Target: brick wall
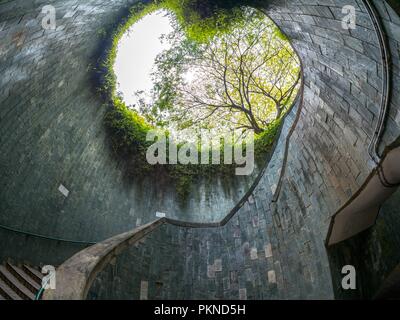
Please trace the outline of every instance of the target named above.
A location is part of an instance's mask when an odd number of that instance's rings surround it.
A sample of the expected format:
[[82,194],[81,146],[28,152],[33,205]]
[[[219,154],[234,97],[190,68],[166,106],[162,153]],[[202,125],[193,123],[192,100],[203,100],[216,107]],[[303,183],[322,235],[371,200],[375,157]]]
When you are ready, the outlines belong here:
[[[324,243],[330,218],[360,187],[373,168],[368,149],[379,113],[382,90],[382,65],[378,40],[362,0],[288,0],[284,1],[266,1],[265,10],[291,39],[303,62],[305,83],[304,102],[299,121],[290,143],[287,168],[278,202],[272,203],[271,182],[280,168],[279,161],[272,161],[266,174],[248,202],[225,227],[218,229],[189,229],[170,226],[151,236],[137,248],[132,258],[121,255],[123,270],[131,271],[134,278],[128,297],[138,298],[148,285],[148,297],[179,297],[183,289],[185,298],[333,298],[334,292],[330,274],[338,271],[330,268]],[[37,7],[31,7],[23,1],[7,1],[0,6],[0,21],[8,20],[0,35],[8,37],[7,45],[0,44],[0,69],[2,73],[0,128],[1,165],[0,202],[2,223],[16,223],[20,227],[39,229],[68,236],[105,237],[127,226],[129,208],[132,195],[141,190],[128,190],[121,186],[121,171],[106,151],[105,135],[101,122],[100,101],[88,84],[87,67],[97,49],[96,30],[107,25],[117,17],[117,13],[128,1],[92,1],[86,5],[77,7],[72,17],[66,17],[66,27],[52,35],[48,33],[28,34],[16,32],[18,25],[24,26],[37,16]],[[396,86],[399,75],[399,53],[400,23],[397,16],[384,1],[376,0],[376,4],[383,19],[393,57],[392,76],[394,80],[389,116],[380,148],[386,147],[399,137],[399,91]],[[352,5],[356,8],[357,26],[355,30],[343,29],[341,23],[343,16],[341,10],[344,5]],[[110,296],[109,283],[100,279],[92,292],[92,297]],[[54,191],[62,181],[71,189],[71,198],[66,199]],[[79,1],[52,1],[62,10],[71,12],[71,6]],[[149,271],[129,269],[134,264],[140,263],[154,268]],[[150,200],[140,206],[145,215],[153,211]],[[176,250],[159,250],[160,242],[174,245]],[[52,52],[62,52],[65,57],[63,64]],[[113,284],[115,295],[128,292]],[[22,16],[13,16],[15,12],[25,12]],[[26,6],[19,11],[13,6]]]

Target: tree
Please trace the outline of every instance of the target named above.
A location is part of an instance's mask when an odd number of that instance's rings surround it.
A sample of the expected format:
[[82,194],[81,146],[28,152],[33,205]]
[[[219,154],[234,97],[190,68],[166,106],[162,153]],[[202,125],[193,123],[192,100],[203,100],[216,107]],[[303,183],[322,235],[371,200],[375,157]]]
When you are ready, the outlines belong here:
[[216,36],[209,42],[200,44],[186,38],[181,31],[177,30],[168,37],[172,44],[171,49],[164,52],[157,57],[154,79],[155,84],[153,92],[155,102],[151,110],[153,119],[176,129],[183,129],[191,127],[213,129],[237,129],[252,130],[258,134],[262,133],[272,121],[279,119],[295,97],[300,81],[300,73],[299,60],[288,42],[273,23],[264,14],[249,9],[241,25],[224,34]]

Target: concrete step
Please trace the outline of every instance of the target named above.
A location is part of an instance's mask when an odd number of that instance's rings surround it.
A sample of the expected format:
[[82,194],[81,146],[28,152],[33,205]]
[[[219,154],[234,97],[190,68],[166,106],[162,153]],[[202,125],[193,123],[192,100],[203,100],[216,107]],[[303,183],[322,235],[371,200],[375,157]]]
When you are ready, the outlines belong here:
[[44,276],[40,271],[32,267],[27,265],[23,265],[22,269],[35,281],[41,286],[42,282],[42,280]]
[[35,294],[40,290],[41,286],[28,274],[22,269],[20,267],[7,263],[6,266],[9,272],[15,276],[18,280],[34,294]]
[[0,280],[0,295],[6,300],[23,300],[10,286],[1,279]]
[[0,266],[0,278],[18,295],[23,299],[26,300],[34,300],[35,298],[35,294],[30,291],[24,284],[20,282],[18,278],[17,278],[4,266]]

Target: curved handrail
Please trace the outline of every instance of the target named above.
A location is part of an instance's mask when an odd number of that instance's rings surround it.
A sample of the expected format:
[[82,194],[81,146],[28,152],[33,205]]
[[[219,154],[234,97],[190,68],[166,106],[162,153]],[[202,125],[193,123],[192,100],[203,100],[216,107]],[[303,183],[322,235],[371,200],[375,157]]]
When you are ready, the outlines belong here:
[[375,224],[382,204],[396,191],[400,184],[400,169],[398,165],[400,157],[400,146],[387,152],[384,156],[378,167],[373,170],[363,185],[346,204],[339,209],[331,218],[331,219],[325,243],[328,247],[343,241],[367,229]]
[[97,244],[79,252],[69,259],[58,268],[56,274],[56,290],[45,290],[43,296],[43,300],[81,300],[85,299],[92,284],[97,275],[111,260],[128,247],[136,243],[153,231],[165,223],[167,219],[163,218],[137,228],[132,231],[121,234]]
[[45,290],[45,286],[49,284],[50,278],[47,278],[46,282],[42,284],[40,288],[37,292],[34,299],[36,301],[41,300],[43,294]]
[[[388,46],[385,32],[376,9],[370,0],[363,0],[365,6],[367,10],[376,32],[380,45],[383,69],[382,74],[383,81],[382,88],[382,97],[380,114],[378,120],[375,131],[368,149],[369,154],[375,163],[378,165],[382,157],[379,153],[379,143],[382,137],[388,112],[390,100],[391,86],[391,75],[390,71],[391,59],[391,55]],[[274,194],[272,202],[277,202],[279,198],[284,178],[286,171],[288,156],[290,141],[292,135],[297,125],[301,112],[300,108],[294,124],[287,138],[282,168],[275,193]],[[304,74],[302,71],[302,75],[304,78]],[[302,79],[302,83],[304,83],[304,79]]]
[[[382,156],[378,147],[385,129],[385,124],[389,109],[392,80],[390,66],[392,62],[386,34],[379,14],[374,4],[369,0],[362,0],[365,6],[375,30],[380,46],[383,70],[382,71],[382,91],[380,112],[374,133],[367,151],[376,165],[376,166],[360,189],[332,216],[325,244],[328,246],[344,240],[373,225],[378,214],[381,202],[389,196],[393,191],[392,189],[399,186],[396,184],[392,184],[387,182],[383,168],[384,163],[390,151],[387,147]],[[363,221],[364,225],[352,226],[353,230],[349,227],[338,227],[339,231],[334,232],[335,222],[343,216],[348,215],[356,211],[353,207],[359,206],[360,199],[371,198],[371,194],[379,199],[375,199],[375,208],[371,204],[369,208],[363,207],[364,211],[367,211],[370,216],[369,221]],[[364,201],[364,207],[371,199]]]
[[375,30],[379,43],[381,53],[382,65],[382,84],[381,105],[380,112],[374,133],[369,146],[368,151],[373,161],[377,164],[382,160],[382,156],[380,155],[379,146],[385,127],[385,123],[388,115],[391,92],[391,72],[390,68],[391,64],[391,55],[384,28],[376,8],[372,1],[368,0],[363,0],[363,1]]

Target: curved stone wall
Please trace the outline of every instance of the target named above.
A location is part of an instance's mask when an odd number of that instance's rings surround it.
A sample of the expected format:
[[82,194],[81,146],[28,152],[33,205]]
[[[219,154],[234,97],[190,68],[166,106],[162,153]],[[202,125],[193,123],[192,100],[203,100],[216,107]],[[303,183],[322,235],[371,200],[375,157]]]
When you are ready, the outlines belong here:
[[[299,120],[290,142],[286,169],[278,200],[274,202],[267,174],[263,178],[249,201],[225,227],[217,229],[193,229],[168,226],[139,246],[137,253],[144,268],[132,271],[136,278],[130,297],[140,297],[140,284],[148,282],[149,297],[222,298],[334,298],[330,270],[324,243],[330,218],[360,187],[374,166],[368,151],[381,107],[383,65],[376,33],[363,0],[288,0],[284,1],[266,1],[262,8],[288,35],[302,60],[304,68],[304,99]],[[105,135],[101,124],[102,114],[98,107],[101,103],[89,85],[88,66],[98,48],[97,32],[117,19],[121,9],[128,6],[130,1],[114,1],[92,0],[81,4],[77,1],[36,1],[34,6],[17,0],[0,2],[1,37],[9,40],[0,43],[1,92],[0,97],[1,196],[0,209],[2,223],[77,239],[83,235],[90,239],[110,236],[136,224],[119,218],[128,214],[132,194],[121,186],[120,170],[106,152]],[[392,72],[393,86],[388,117],[380,146],[381,150],[398,140],[400,132],[399,62],[400,24],[398,16],[385,1],[375,0],[375,4],[383,21],[393,59]],[[63,27],[54,33],[44,32],[36,25],[40,6],[52,2],[59,11]],[[356,10],[356,30],[342,29],[343,5],[353,5]],[[73,190],[67,200],[56,190],[60,182]],[[92,297],[107,295],[100,278]],[[162,250],[168,243],[175,246],[176,250]],[[146,213],[154,210],[143,204]],[[59,59],[61,51],[64,58],[61,64]]]

